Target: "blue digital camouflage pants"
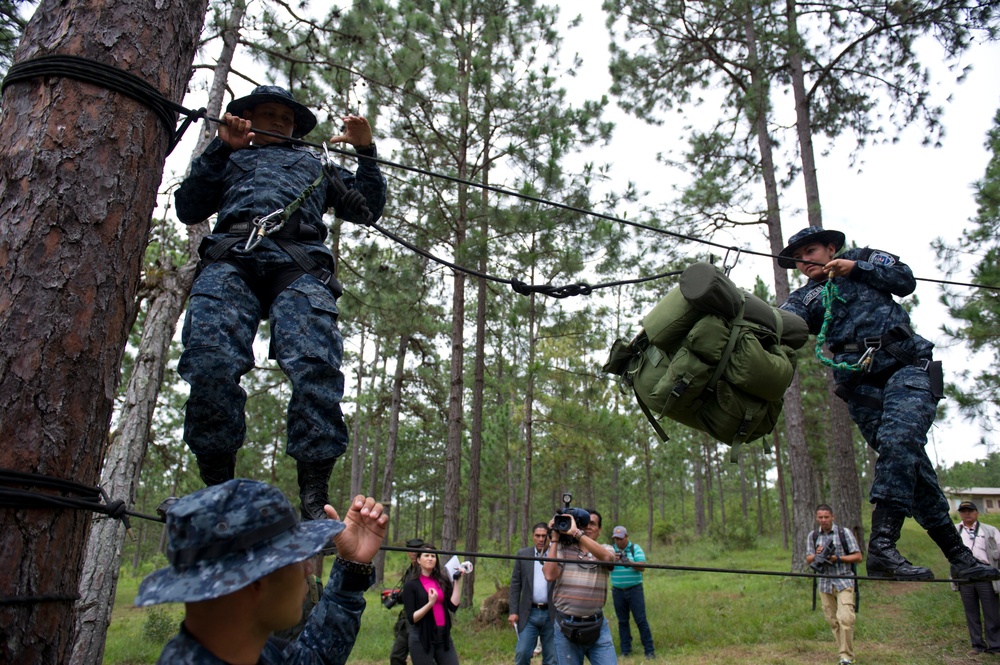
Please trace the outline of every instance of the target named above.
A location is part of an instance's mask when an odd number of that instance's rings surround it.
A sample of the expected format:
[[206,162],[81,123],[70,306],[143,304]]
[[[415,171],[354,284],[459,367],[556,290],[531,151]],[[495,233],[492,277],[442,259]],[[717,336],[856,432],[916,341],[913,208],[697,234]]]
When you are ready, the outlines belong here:
[[[193,285],[182,337],[185,349],[179,361],[178,372],[190,385],[184,428],[184,440],[196,455],[233,453],[242,445],[246,431],[244,410],[247,394],[240,385],[240,378],[254,367],[253,341],[262,316],[261,303],[234,265],[224,262],[207,264]],[[345,383],[341,369],[343,341],[337,325],[338,311],[334,294],[313,275],[303,274],[276,296],[268,311],[276,359],[293,386],[287,414],[287,454],[299,461],[316,461],[341,456],[347,448],[348,434],[340,406]],[[287,268],[293,260],[267,239],[242,263],[245,271],[248,264],[255,278],[264,278],[276,268]]]
[[884,389],[863,385],[856,390],[858,394],[881,400],[882,408],[875,408],[848,401],[849,413],[868,443],[878,454],[870,497],[871,503],[884,503],[887,507],[902,511],[911,516],[926,530],[950,523],[949,505],[940,488],[933,466],[926,453],[927,434],[934,420],[938,401],[931,392],[930,377],[926,371],[913,365],[901,368],[890,377]]

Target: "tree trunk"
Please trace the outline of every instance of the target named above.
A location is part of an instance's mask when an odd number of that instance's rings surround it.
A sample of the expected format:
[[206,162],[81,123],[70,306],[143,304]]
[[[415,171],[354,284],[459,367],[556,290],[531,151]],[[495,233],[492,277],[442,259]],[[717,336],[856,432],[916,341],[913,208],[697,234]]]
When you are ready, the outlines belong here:
[[654,509],[654,499],[652,469],[652,457],[651,452],[650,439],[648,435],[643,433],[640,436],[642,440],[643,458],[646,484],[647,520],[647,549],[652,549]]
[[776,430],[774,433],[774,451],[776,467],[777,481],[777,489],[779,497],[779,509],[781,521],[782,535],[782,544],[784,549],[789,549],[789,542],[791,525],[790,520],[790,513],[788,505],[788,493],[786,488],[784,468],[780,446],[781,440],[780,432]]
[[[477,278],[476,340],[474,355],[474,371],[472,415],[472,426],[470,435],[469,484],[465,546],[466,550],[474,552],[478,550],[480,494],[480,469],[483,440],[483,422],[485,379],[485,349],[487,306],[487,285],[485,279]],[[489,216],[482,213],[480,228],[480,254],[478,267],[480,272],[486,274],[488,267],[488,258],[485,243],[489,233]],[[462,592],[462,607],[472,607],[475,587],[475,576],[464,580]],[[484,185],[489,185],[490,169],[490,148],[488,140],[483,148],[484,162],[482,181]],[[489,209],[488,189],[482,191],[484,211]],[[477,561],[471,557],[474,566]]]
[[[361,491],[363,466],[362,452],[363,448],[362,435],[362,419],[359,411],[355,416],[351,435],[352,445],[351,458],[350,489],[349,493],[351,497],[357,496]],[[365,373],[364,350],[366,343],[365,334],[368,328],[362,324],[361,329],[358,362],[358,366],[356,371],[357,393],[356,403],[360,407],[364,398],[364,383]]]
[[[6,342],[0,350],[0,466],[96,485],[107,439],[120,362],[134,314],[142,259],[169,139],[160,119],[150,107],[106,88],[54,75],[13,84],[4,93],[0,135],[0,278],[0,333]],[[143,79],[173,100],[182,100],[207,7],[207,0],[162,1],[153,12],[145,4],[128,0],[42,0],[25,31],[14,62],[51,54],[78,55],[119,67]],[[0,517],[0,597],[76,596],[90,516],[81,511],[5,510]],[[70,657],[74,606],[67,601],[18,603],[0,607],[0,621],[6,633],[0,647],[0,663],[65,663]]]
[[[453,282],[450,381],[447,440],[445,454],[445,484],[442,531],[443,549],[455,549],[458,537],[461,476],[461,459],[463,430],[464,372],[465,274],[455,270]],[[466,185],[459,185],[457,196],[458,200],[458,209],[455,221],[455,257],[460,256],[466,243],[468,207],[468,194]],[[458,141],[457,177],[466,179],[468,164],[468,122],[462,124]],[[464,117],[469,118],[469,74],[464,54],[459,54],[460,59],[459,72],[463,79],[459,85],[459,104]]]
[[[397,449],[399,429],[399,418],[401,409],[402,393],[406,354],[411,335],[405,332],[400,338],[396,359],[391,400],[389,429],[387,437],[385,459],[380,501],[389,510],[393,513],[398,513],[398,506],[392,506],[393,494],[393,480]],[[375,560],[377,580],[381,581],[384,577],[384,564],[385,552],[380,550]]]
[[[150,303],[133,372],[128,385],[118,430],[113,432],[100,483],[111,497],[124,498],[130,507],[135,504],[141,466],[146,452],[150,426],[159,388],[162,382],[169,346],[175,330],[178,317],[193,279],[194,265],[189,263],[183,271],[166,270],[155,297]],[[76,606],[76,634],[70,663],[77,665],[102,662],[106,636],[113,608],[121,562],[124,527],[118,520],[100,520],[93,523],[87,545],[79,592],[81,597]]]
[[700,445],[696,449],[693,459],[693,480],[694,502],[695,530],[696,534],[700,536],[704,534],[706,530],[705,497],[704,474],[704,462]]
[[[800,382],[797,373],[786,393],[784,407],[792,488],[792,534],[807,533],[811,529],[815,499],[813,488],[813,468],[806,444]],[[766,75],[760,71],[756,51],[756,35],[752,15],[748,12],[745,17],[746,35],[754,89],[751,95],[752,120],[757,135],[767,202],[767,225],[772,254],[777,255],[783,247],[778,194],[772,148],[773,143],[769,135],[766,122],[766,110],[769,106],[769,94],[766,84]],[[787,272],[773,259],[776,296],[779,303],[787,300],[789,293]],[[805,541],[793,535],[792,557],[791,570],[805,570]]]
[[797,28],[797,9],[795,0],[786,0],[787,42],[789,71],[795,104],[796,116],[796,127],[807,206],[807,217],[809,226],[822,226],[822,218],[816,165],[812,137],[809,101],[805,90],[802,54],[802,41]]
[[[521,525],[518,543],[528,543],[529,526],[531,522],[531,515],[530,511],[533,467],[533,423],[535,372],[535,365],[537,340],[535,328],[536,324],[536,297],[534,292],[528,296],[528,349],[523,424],[525,445],[524,458],[524,469],[522,486]],[[531,273],[532,280],[536,277],[533,267]],[[564,492],[567,488],[559,487],[557,491]],[[533,238],[531,250],[535,250]]]
[[859,546],[864,551],[864,533],[861,515],[861,499],[858,472],[855,454],[852,425],[846,404],[834,394],[835,385],[831,372],[827,371],[827,387],[828,391],[830,432],[827,438],[828,465],[830,472],[831,503],[837,523],[851,530],[857,538]]

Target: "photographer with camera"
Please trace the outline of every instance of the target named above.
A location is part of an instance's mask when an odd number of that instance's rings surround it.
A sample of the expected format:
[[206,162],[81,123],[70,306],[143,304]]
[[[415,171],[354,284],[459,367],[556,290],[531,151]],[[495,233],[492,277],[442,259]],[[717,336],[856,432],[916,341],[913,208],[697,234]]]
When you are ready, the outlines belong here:
[[862,560],[862,555],[854,535],[849,529],[835,525],[831,506],[821,503],[816,510],[816,520],[820,529],[811,531],[808,536],[806,561],[815,572],[824,575],[842,575],[846,577],[825,577],[816,579],[825,617],[833,633],[838,648],[840,665],[850,665],[854,662],[853,639],[855,620],[855,594],[854,565]]
[[436,548],[429,544],[425,544],[417,559],[420,575],[407,581],[403,588],[403,599],[406,616],[412,627],[409,636],[409,649],[413,665],[458,665],[458,658],[451,636],[451,613],[457,611],[461,592],[461,580],[468,570],[464,565],[454,572],[454,579],[449,579],[440,566]]
[[617,660],[609,626],[603,614],[603,607],[606,601],[609,577],[616,556],[610,547],[598,543],[602,521],[598,511],[570,507],[572,495],[563,494],[564,507],[549,523],[552,538],[547,555],[548,559],[564,559],[564,561],[545,561],[542,573],[551,586],[551,601],[555,608],[556,628],[554,638],[558,662],[562,665],[582,665],[585,657],[594,665],[616,665]]
[[[409,653],[409,635],[411,626],[406,617],[405,609],[401,609],[394,630],[394,641],[390,656],[390,665],[406,665],[407,657]],[[420,570],[417,561],[418,552],[409,551],[405,553],[411,563],[404,573],[395,588],[382,592],[382,604],[387,609],[392,609],[402,602],[402,590],[406,582],[419,576]],[[425,543],[421,538],[413,538],[405,541],[405,547],[414,549],[423,547]]]

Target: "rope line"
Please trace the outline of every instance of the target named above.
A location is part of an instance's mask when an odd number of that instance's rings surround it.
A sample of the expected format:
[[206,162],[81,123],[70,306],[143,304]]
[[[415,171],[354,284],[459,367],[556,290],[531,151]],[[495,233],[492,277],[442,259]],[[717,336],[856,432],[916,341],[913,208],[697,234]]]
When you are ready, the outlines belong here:
[[[91,487],[77,482],[39,474],[21,472],[0,468],[0,507],[19,509],[65,508],[95,512],[120,520],[130,529],[128,516],[164,523],[165,519],[125,509],[123,500],[110,501],[105,491],[99,487]],[[631,567],[638,565],[645,569],[718,574],[729,574],[821,579],[850,579],[885,582],[918,580],[902,580],[852,575],[835,575],[812,573],[689,566],[622,561],[617,560],[599,565]],[[569,559],[512,555],[459,550],[434,550],[440,555],[450,555],[488,559],[540,561],[550,561],[562,563],[579,562],[579,559]],[[19,597],[0,597],[0,605],[24,604],[46,602],[72,602],[79,599],[79,594],[47,594]],[[27,489],[10,489],[11,485],[45,488],[76,495],[80,498],[45,494]],[[409,552],[420,553],[424,549],[383,545],[381,551]],[[969,580],[931,579],[918,582],[963,583]]]
[[[662,564],[626,562],[616,560],[612,562],[599,562],[595,565],[633,567],[637,565],[647,569],[720,574],[732,574],[819,579],[852,579],[864,581],[887,582],[954,583],[958,584],[969,583],[969,580],[957,579],[943,579],[909,580],[851,575],[832,575],[816,573],[801,573],[789,571],[777,571],[689,566]],[[568,563],[580,563],[579,559],[570,559],[499,554],[453,550],[437,549],[433,551],[439,555],[454,555],[475,558],[517,560]],[[421,548],[411,548],[392,546],[383,546],[379,549],[386,551],[411,552],[419,553],[429,551]]]
[[[177,145],[190,123],[201,119],[223,125],[223,120],[208,115],[205,109],[191,110],[165,97],[154,87],[130,73],[110,65],[73,55],[46,55],[15,63],[9,70],[0,87],[0,92],[12,83],[42,76],[64,76],[92,83],[129,96],[151,108],[162,120],[170,135],[169,153]],[[535,203],[683,240],[733,252],[774,259],[781,258],[776,255],[717,242],[657,227],[503,188],[374,157],[365,157],[383,165]],[[571,295],[588,294],[596,288],[644,282],[659,278],[655,276],[592,286],[580,283],[563,287],[542,286],[539,291],[558,298]],[[1000,291],[1000,286],[915,277],[916,280],[949,285]],[[254,133],[283,139],[294,144],[321,149],[322,145],[257,129]],[[492,278],[452,265],[454,269],[487,279],[509,284],[515,291],[531,289],[514,280]],[[357,154],[341,149],[329,148],[330,152],[357,159]],[[186,116],[183,125],[175,132],[176,119],[175,114]],[[445,261],[422,254],[426,257],[446,265]],[[372,226],[385,235],[384,228]],[[414,251],[413,245],[403,245]],[[547,293],[546,289],[554,289],[553,293]]]
[[[45,508],[82,510],[94,512],[119,520],[124,524],[127,530],[131,528],[129,517],[136,517],[153,521],[164,522],[162,518],[152,516],[127,509],[125,502],[121,500],[111,500],[103,488],[89,486],[73,481],[40,474],[22,472],[0,468],[0,507],[18,509],[32,509]],[[64,495],[47,494],[29,489],[17,489],[14,487],[34,487],[63,492]]]
[[822,297],[822,303],[824,307],[824,315],[820,330],[816,338],[815,355],[821,364],[836,369],[854,372],[864,371],[870,361],[870,351],[866,350],[857,363],[835,362],[824,354],[822,348],[825,343],[827,330],[832,318],[832,309],[834,302],[846,303],[845,299],[839,295],[838,289],[834,282],[831,271],[830,277],[823,286]]

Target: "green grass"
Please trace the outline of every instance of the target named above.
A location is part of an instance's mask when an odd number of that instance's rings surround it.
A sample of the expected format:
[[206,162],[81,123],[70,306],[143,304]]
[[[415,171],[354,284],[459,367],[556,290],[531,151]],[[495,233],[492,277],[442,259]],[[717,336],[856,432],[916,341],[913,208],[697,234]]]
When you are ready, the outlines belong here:
[[[644,575],[647,609],[657,651],[656,663],[697,665],[717,663],[791,665],[836,663],[836,655],[831,634],[819,609],[811,612],[811,581],[791,578],[653,570]],[[967,657],[968,637],[959,596],[945,584],[862,582],[855,642],[858,663],[920,665],[975,663],[987,657]],[[754,550],[734,551],[726,549],[724,541],[706,539],[676,548],[656,547],[648,554],[651,563],[727,568],[788,571],[790,554],[772,540],[762,539]],[[140,580],[123,575],[120,581],[104,662],[112,665],[154,662],[162,646],[143,634],[148,611],[131,606]],[[461,662],[498,665],[512,662],[516,634],[508,625],[482,626],[471,611],[463,610],[456,615],[453,635]],[[386,663],[393,639],[393,628],[400,608],[386,611],[381,605],[376,591],[366,594],[368,604],[358,641],[349,663],[371,665]],[[930,540],[912,521],[907,521],[899,549],[915,563],[931,566],[939,577],[948,577],[948,564]],[[483,559],[477,567],[476,607],[509,579],[510,562]],[[402,571],[402,553],[390,553],[386,571]],[[606,608],[617,645],[617,627],[610,598]],[[182,607],[168,606],[171,618],[180,622]]]

